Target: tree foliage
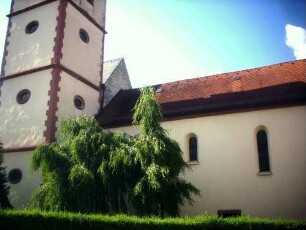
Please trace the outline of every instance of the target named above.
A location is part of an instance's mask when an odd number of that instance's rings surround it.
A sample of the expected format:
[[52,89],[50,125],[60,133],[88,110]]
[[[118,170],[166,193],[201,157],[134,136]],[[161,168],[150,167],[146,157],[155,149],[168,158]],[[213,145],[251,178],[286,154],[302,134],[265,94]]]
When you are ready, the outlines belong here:
[[[127,208],[124,198],[127,184],[126,183],[128,174],[123,173],[131,164],[128,158],[128,151],[123,152],[132,140],[128,139],[126,135],[108,133],[104,132],[95,119],[84,116],[70,117],[62,121],[60,125],[60,143],[44,144],[38,147],[33,153],[31,161],[31,168],[34,170],[40,170],[42,176],[43,184],[35,193],[32,198],[32,202],[33,206],[44,210],[63,210],[83,212],[87,213],[94,212],[108,213],[111,212],[124,212]],[[117,169],[119,164],[121,170]]]
[[188,167],[182,157],[182,152],[178,143],[170,138],[167,132],[160,124],[163,118],[161,108],[155,98],[153,88],[146,88],[141,90],[141,95],[135,106],[133,120],[134,125],[140,125],[140,134],[134,138],[125,134],[104,132],[95,119],[84,116],[70,117],[61,122],[59,132],[60,138],[58,143],[44,144],[35,149],[31,159],[31,165],[32,169],[41,173],[43,184],[32,197],[32,206],[45,210],[60,210],[90,213],[94,212],[107,213],[129,213],[135,211],[138,215],[174,216],[179,215],[179,205],[189,202],[193,202],[191,195],[200,193],[198,189],[180,177]]
[[135,106],[134,110],[133,121],[134,125],[139,125],[140,129],[140,134],[137,138],[134,149],[136,158],[140,163],[142,171],[143,172],[133,191],[133,202],[139,214],[144,215],[158,215],[162,217],[166,214],[172,216],[179,215],[179,205],[184,204],[186,201],[192,204],[191,194],[199,194],[199,190],[191,184],[179,177],[188,167],[182,157],[182,151],[177,142],[169,137],[166,131],[160,124],[163,118],[161,107],[155,97],[153,88],[145,88],[141,90],[141,95]]
[[8,183],[6,173],[5,167],[1,166],[2,162],[3,152],[3,145],[0,141],[0,209],[3,209],[12,208],[12,206],[10,203],[8,198],[9,192],[10,187],[6,184]]

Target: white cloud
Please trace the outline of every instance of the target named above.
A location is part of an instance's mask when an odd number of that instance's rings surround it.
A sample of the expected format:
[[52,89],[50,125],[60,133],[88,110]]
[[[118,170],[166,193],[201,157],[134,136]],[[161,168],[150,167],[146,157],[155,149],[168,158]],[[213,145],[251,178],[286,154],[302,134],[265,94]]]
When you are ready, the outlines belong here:
[[295,57],[297,58],[295,59],[302,59],[306,58],[306,31],[304,28],[295,26],[293,25],[287,24],[285,28],[286,32],[286,45],[292,49]]

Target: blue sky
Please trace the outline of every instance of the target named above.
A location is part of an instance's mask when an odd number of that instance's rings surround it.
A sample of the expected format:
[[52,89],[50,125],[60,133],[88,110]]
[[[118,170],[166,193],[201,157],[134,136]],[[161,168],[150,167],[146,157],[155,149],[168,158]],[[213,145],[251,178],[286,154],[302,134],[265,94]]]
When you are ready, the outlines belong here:
[[[299,59],[306,58],[306,34],[305,30],[306,16],[306,0],[144,0],[108,0],[107,4],[106,25],[107,34],[105,42],[105,60],[121,57],[125,58],[126,63],[133,87],[138,87],[183,79],[203,76],[211,74],[234,71],[262,66]],[[0,2],[0,37],[0,47],[3,51],[6,23],[5,15],[9,12],[9,0]]]

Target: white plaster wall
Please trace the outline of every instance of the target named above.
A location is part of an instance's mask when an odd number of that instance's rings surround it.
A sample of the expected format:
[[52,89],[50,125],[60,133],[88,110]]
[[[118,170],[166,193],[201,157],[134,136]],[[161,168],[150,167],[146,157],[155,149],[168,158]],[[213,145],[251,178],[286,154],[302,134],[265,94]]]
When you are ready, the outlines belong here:
[[21,181],[17,184],[13,184],[9,183],[10,189],[10,193],[9,198],[14,208],[27,208],[32,194],[41,184],[41,180],[36,172],[31,172],[30,167],[30,160],[32,152],[15,152],[9,153],[4,154],[4,161],[3,165],[7,167],[6,169],[7,175],[11,169],[17,168],[22,171],[22,177]]
[[[70,4],[68,4],[67,11],[66,22],[64,34],[63,49],[63,57],[61,61],[63,65],[77,73],[91,82],[97,86],[99,86],[101,79],[101,74],[100,74],[102,62],[102,43],[103,33],[98,29],[87,19],[81,14]],[[82,27],[89,35],[89,42],[85,43],[80,39],[79,35],[79,31]]]
[[[73,0],[73,1],[98,23],[101,27],[105,28],[105,18],[106,0],[96,0],[94,1],[94,5],[92,5],[86,0]],[[47,0],[14,0],[13,11],[14,12],[18,11],[37,4],[42,2],[49,1]]]
[[[6,60],[5,71],[5,76],[43,66],[50,64],[54,54],[53,50],[54,42],[54,38],[56,35],[55,29],[56,25],[56,18],[58,14],[58,7],[59,1],[57,1],[12,17],[12,26],[10,30],[11,34],[8,40],[10,45],[7,48],[8,54],[5,59]],[[27,24],[36,19],[39,23],[39,28],[33,33],[28,35],[25,31]]]
[[[13,148],[33,146],[44,141],[43,133],[45,129],[45,124],[47,107],[47,103],[49,99],[48,93],[50,85],[51,73],[51,69],[11,79],[4,81],[1,90],[1,95],[0,100],[1,104],[0,111],[0,139],[3,143],[5,148]],[[17,93],[24,89],[29,89],[31,92],[31,96],[28,102],[24,104],[18,104],[16,100]]]
[[21,10],[26,8],[37,4],[45,1],[49,1],[47,0],[14,0],[13,11],[14,12]]
[[[60,88],[60,92],[58,94],[59,99],[58,106],[57,116],[59,121],[66,117],[70,115],[78,115],[85,114],[89,116],[93,116],[97,114],[99,107],[99,92],[86,85],[73,77],[63,72],[61,74]],[[74,105],[74,97],[77,95],[81,96],[85,102],[85,108],[82,110],[77,109]]]
[[[217,210],[236,209],[241,209],[243,214],[262,217],[280,217],[306,219],[306,106],[265,110],[198,118],[164,122],[162,126],[170,131],[170,136],[177,141],[185,152],[184,159],[188,159],[186,148],[186,137],[190,132],[198,136],[199,165],[191,165],[192,171],[187,172],[184,177],[201,190],[202,197],[194,197],[195,201],[194,205],[182,207],[182,215],[190,215],[201,214],[206,212],[216,214]],[[263,124],[268,130],[269,151],[272,175],[262,176],[257,175],[258,171],[258,161],[255,129]],[[134,127],[121,127],[110,131],[121,130],[135,136],[138,130]]]
[[105,26],[105,16],[106,4],[106,0],[96,0],[94,1],[94,5],[92,5],[86,0],[73,0],[73,2],[74,2],[80,7],[97,22],[100,26],[104,28]]

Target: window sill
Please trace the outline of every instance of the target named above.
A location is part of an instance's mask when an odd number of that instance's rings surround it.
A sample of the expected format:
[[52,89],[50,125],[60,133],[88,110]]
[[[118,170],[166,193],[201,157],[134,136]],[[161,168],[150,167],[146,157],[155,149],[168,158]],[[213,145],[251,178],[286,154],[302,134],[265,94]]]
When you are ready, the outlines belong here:
[[266,176],[273,175],[273,173],[269,171],[265,172],[258,172],[257,175],[260,176]]
[[187,164],[190,165],[199,165],[199,161],[188,161]]

